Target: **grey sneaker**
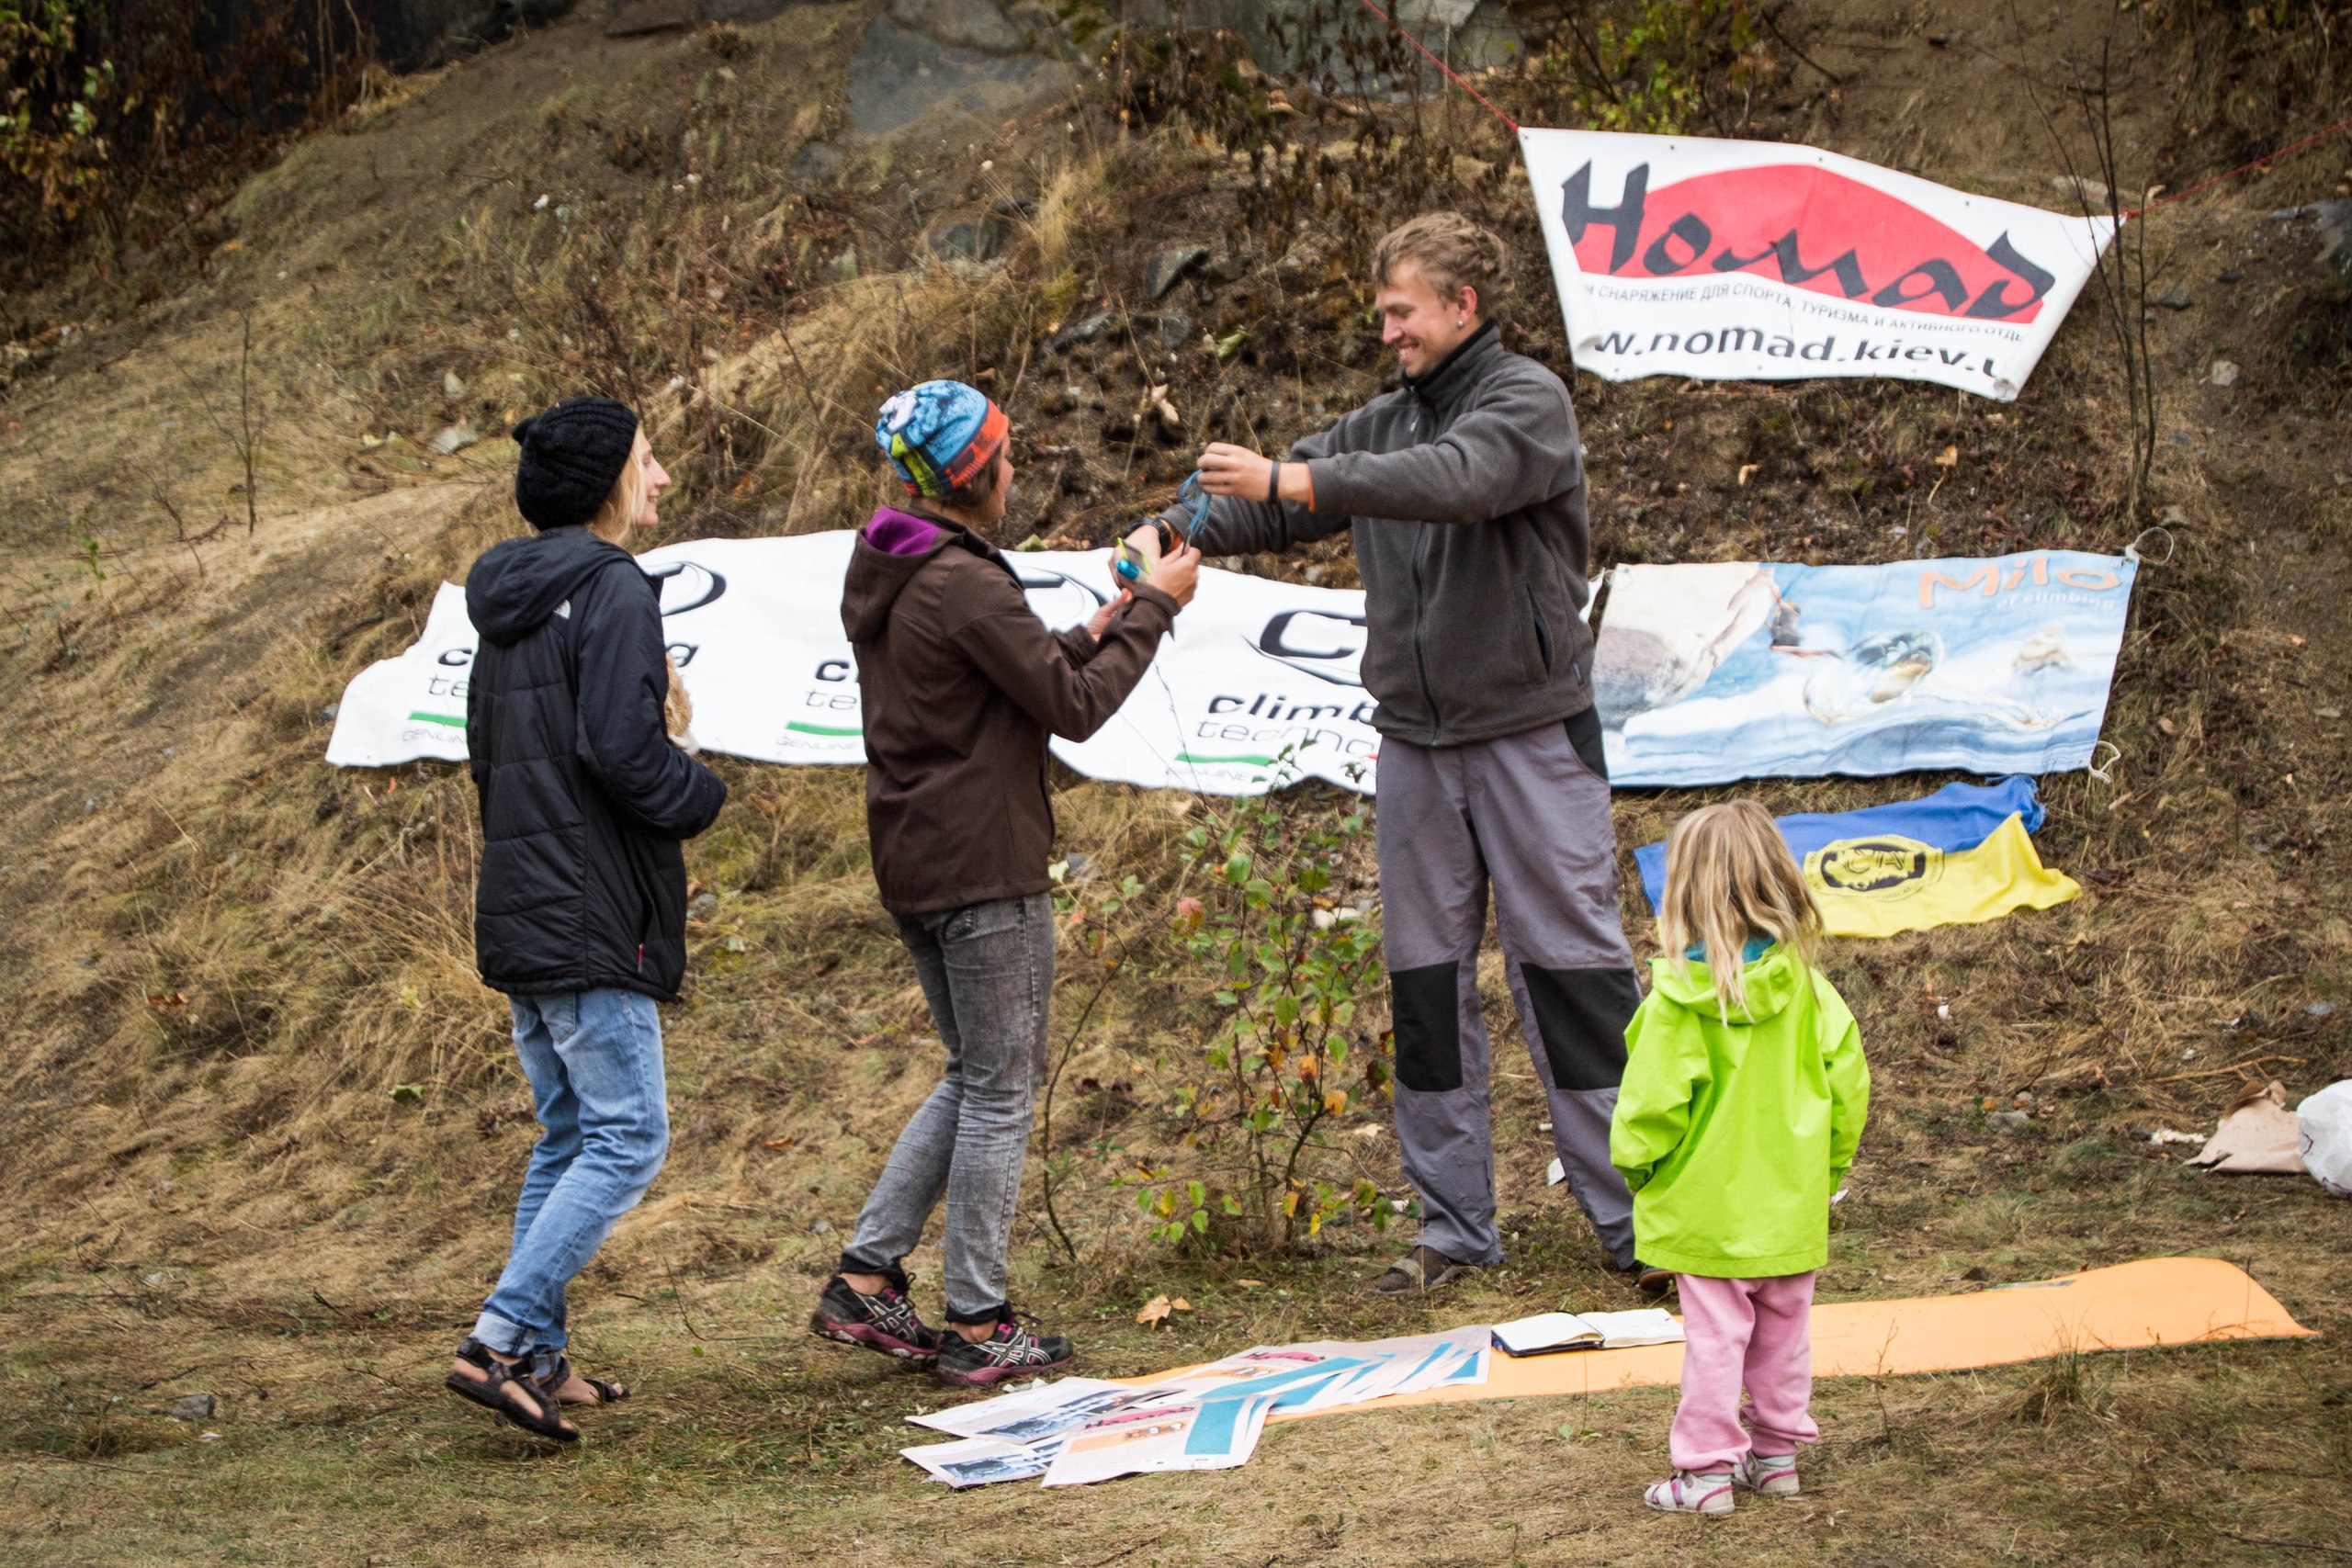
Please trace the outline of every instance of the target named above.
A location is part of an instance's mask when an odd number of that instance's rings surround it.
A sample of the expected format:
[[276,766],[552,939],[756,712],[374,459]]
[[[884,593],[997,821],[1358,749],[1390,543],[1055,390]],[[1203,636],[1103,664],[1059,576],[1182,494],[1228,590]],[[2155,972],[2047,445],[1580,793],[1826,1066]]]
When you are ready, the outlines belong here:
[[1699,1474],[1678,1471],[1666,1480],[1649,1485],[1645,1492],[1645,1502],[1648,1507],[1660,1511],[1717,1516],[1734,1512],[1733,1476],[1729,1473]]
[[1731,1472],[1731,1480],[1736,1486],[1745,1487],[1764,1497],[1788,1497],[1799,1495],[1800,1487],[1794,1455],[1762,1456],[1750,1452]]
[[951,1330],[943,1332],[943,1343],[933,1369],[939,1381],[958,1387],[985,1387],[1016,1378],[1057,1371],[1071,1365],[1076,1356],[1070,1340],[1059,1336],[1035,1336],[1018,1322],[1000,1321],[990,1337],[969,1343]]
[[887,1283],[878,1294],[867,1295],[853,1289],[838,1273],[826,1285],[809,1322],[812,1332],[822,1337],[871,1349],[901,1359],[928,1365],[939,1355],[943,1332],[922,1324],[910,1299],[899,1288]]

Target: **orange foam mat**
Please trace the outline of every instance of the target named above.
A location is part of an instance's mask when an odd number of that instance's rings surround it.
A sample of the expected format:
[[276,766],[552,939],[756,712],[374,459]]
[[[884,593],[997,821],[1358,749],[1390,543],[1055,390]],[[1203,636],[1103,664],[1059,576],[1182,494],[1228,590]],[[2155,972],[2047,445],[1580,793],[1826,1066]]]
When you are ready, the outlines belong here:
[[[2094,1269],[2059,1279],[1950,1296],[1816,1304],[1810,1316],[1813,1365],[1815,1377],[1923,1373],[2021,1362],[2075,1351],[2116,1350],[2245,1339],[2312,1336],[2243,1269],[2222,1259],[2165,1257]],[[1495,1353],[1488,1382],[1272,1417],[1277,1421],[1395,1406],[1575,1394],[1631,1387],[1679,1385],[1683,1348],[1679,1344],[1514,1359]]]

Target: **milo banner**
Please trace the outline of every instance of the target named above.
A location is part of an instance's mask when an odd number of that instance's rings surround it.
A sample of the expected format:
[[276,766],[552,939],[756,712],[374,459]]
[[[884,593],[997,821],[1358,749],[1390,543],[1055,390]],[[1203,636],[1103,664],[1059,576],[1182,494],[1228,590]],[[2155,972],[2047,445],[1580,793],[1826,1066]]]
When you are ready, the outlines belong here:
[[1750,562],[1616,567],[1608,575],[1592,675],[1611,781],[1619,785],[1698,785],[1758,776],[1861,775],[1945,770],[1987,774],[2066,772],[2086,766],[2098,741],[2136,572],[2137,556],[2042,551],[1996,558],[1902,561],[1876,566],[1797,566]]
[[[1055,754],[1088,776],[1215,794],[1259,794],[1274,783],[1283,752],[1295,752],[1286,770],[1370,791],[1379,739],[1368,722],[1374,705],[1357,681],[1363,636],[1362,592],[1313,588],[1204,568],[1196,594],[1141,684],[1106,727],[1083,744],[1055,739]],[[704,749],[771,762],[864,763],[859,685],[838,608],[854,536],[847,530],[786,538],[708,541],[664,547],[639,558],[660,584],[668,643],[695,705],[693,738]],[[476,641],[459,587],[443,585],[418,643],[356,676],[342,700],[326,758],[335,764],[378,767],[423,758],[463,761],[466,680]],[[1055,629],[1081,624],[1104,603],[1112,582],[1108,550],[1010,554],[1035,612]]]
[[1523,128],[1520,134],[1577,366],[1612,381],[1663,374],[1708,379],[1883,376],[1936,382],[2003,400],[2015,399],[2114,233],[2114,222],[1962,194],[1918,178],[1800,145]]

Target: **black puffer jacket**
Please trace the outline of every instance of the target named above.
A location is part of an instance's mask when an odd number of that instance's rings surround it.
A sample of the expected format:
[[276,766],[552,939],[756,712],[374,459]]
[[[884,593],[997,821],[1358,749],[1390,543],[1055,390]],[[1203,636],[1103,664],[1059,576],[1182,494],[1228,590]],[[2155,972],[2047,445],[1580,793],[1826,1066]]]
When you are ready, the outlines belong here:
[[658,592],[628,552],[574,526],[502,542],[476,561],[467,582],[468,612],[481,639],[469,680],[467,740],[485,833],[476,906],[476,951],[483,982],[507,994],[536,995],[616,987],[672,999],[684,976],[685,879],[681,841],[708,827],[726,798],[722,782],[667,740],[662,712],[667,678]]

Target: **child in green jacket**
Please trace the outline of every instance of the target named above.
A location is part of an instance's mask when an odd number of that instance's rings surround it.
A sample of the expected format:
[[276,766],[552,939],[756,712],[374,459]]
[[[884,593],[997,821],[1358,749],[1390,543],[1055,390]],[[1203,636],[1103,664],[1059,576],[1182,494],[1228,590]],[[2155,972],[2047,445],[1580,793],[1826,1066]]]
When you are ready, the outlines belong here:
[[1680,1403],[1670,1434],[1674,1475],[1645,1489],[1647,1506],[1668,1512],[1730,1513],[1735,1485],[1771,1497],[1796,1495],[1795,1449],[1819,1436],[1810,1416],[1809,1311],[1816,1273],[1826,1261],[1829,1201],[1853,1161],[1866,1114],[1870,1079],[1852,1014],[1813,961],[1823,929],[1800,870],[1768,813],[1751,801],[1708,806],[1680,821],[1670,838],[1659,930],[1665,954],[1652,961],[1653,988],[1627,1028],[1628,1059],[1611,1124],[1611,1158],[1633,1191],[1636,1250],[1645,1260],[1677,1272],[1687,1337]]

